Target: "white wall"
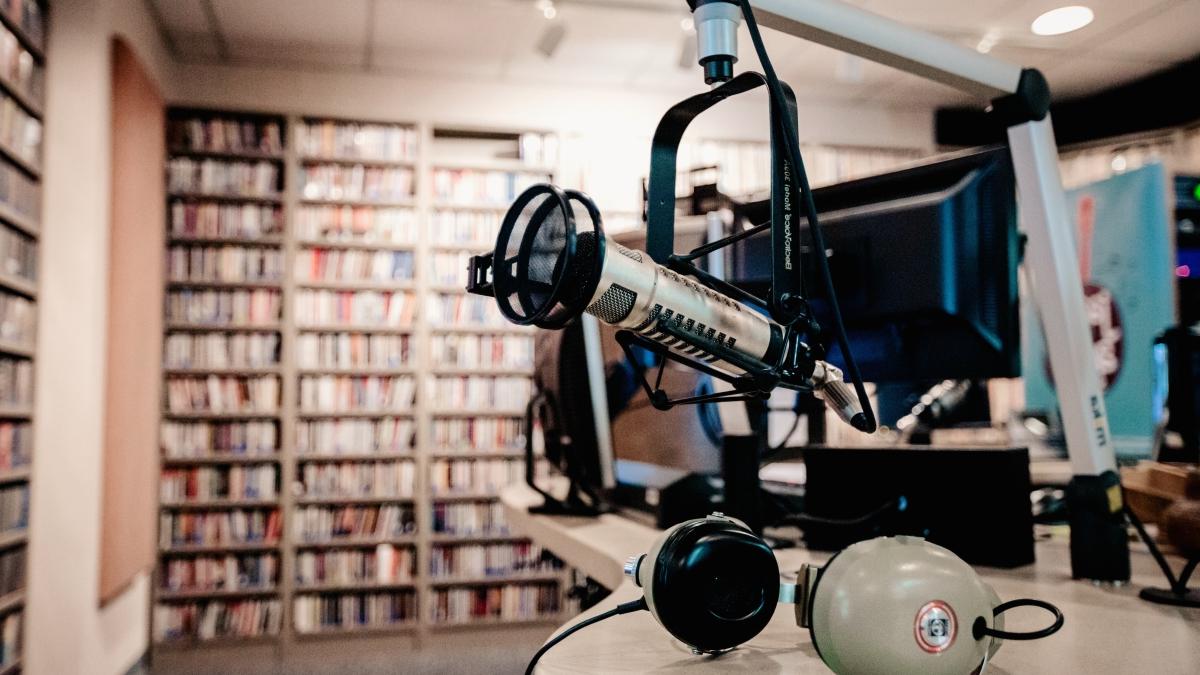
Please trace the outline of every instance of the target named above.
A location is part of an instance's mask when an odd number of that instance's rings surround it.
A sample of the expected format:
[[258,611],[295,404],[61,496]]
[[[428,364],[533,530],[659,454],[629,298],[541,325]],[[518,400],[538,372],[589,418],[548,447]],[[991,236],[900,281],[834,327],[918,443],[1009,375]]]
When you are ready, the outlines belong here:
[[38,352],[35,405],[35,473],[32,492],[25,638],[25,671],[34,675],[117,674],[126,672],[145,652],[148,639],[149,576],[137,578],[124,593],[100,608],[98,599],[103,420],[110,183],[111,35],[119,33],[128,40],[153,74],[167,81],[173,68],[138,0],[57,0],[51,4],[45,125]]

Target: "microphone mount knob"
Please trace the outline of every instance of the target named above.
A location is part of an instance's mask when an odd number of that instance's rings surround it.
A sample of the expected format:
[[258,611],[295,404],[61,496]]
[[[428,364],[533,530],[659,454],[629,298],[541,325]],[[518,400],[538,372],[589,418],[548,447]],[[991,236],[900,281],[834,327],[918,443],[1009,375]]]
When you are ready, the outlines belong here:
[[623,569],[624,575],[632,578],[637,586],[641,587],[640,581],[638,579],[638,573],[641,563],[645,556],[644,554],[629,557],[624,564]]

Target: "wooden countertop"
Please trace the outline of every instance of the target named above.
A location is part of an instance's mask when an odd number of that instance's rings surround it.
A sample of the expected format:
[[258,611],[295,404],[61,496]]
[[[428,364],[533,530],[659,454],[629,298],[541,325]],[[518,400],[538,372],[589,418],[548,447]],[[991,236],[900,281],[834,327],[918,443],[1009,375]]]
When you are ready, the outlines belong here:
[[[1195,675],[1200,672],[1200,610],[1152,605],[1136,598],[1141,587],[1167,585],[1150,556],[1143,550],[1134,551],[1132,584],[1117,589],[1071,580],[1067,545],[1062,540],[1037,543],[1037,564],[1016,570],[979,569],[1003,600],[1035,596],[1059,605],[1067,619],[1061,632],[1045,640],[1005,644],[987,669],[987,675],[1091,675],[1141,673],[1160,675]],[[687,667],[690,673],[789,673],[827,675],[828,671],[813,648],[806,631],[795,626],[791,606],[781,605],[768,627],[752,641],[719,657],[698,657],[664,631],[647,611],[612,618],[587,628],[556,646],[542,658],[537,672],[548,674],[615,673],[666,673]],[[622,565],[629,556],[646,552],[659,532],[617,514],[591,519],[529,515],[526,508],[541,503],[541,497],[524,485],[508,487],[500,496],[511,526],[615,592],[581,617],[593,615],[639,597],[642,591],[622,575]],[[823,562],[829,554],[793,549],[776,553],[785,574],[807,561]],[[1007,615],[1011,630],[1028,630],[1044,624],[1042,612],[1017,610]]]

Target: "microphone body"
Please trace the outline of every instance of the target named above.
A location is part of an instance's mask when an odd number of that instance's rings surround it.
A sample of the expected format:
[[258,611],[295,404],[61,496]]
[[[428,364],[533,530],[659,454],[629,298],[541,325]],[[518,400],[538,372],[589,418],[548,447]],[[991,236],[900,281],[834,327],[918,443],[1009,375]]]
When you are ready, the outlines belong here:
[[[603,248],[605,253],[595,291],[586,303],[586,311],[605,323],[632,331],[686,356],[702,360],[725,370],[739,371],[744,369],[723,360],[713,353],[713,348],[731,351],[750,361],[768,365],[777,361],[783,347],[784,332],[781,326],[738,302],[652,261],[644,252],[631,250],[608,239]],[[665,331],[668,326],[674,328],[673,334]]]
[[657,263],[646,254],[623,246],[605,237],[598,208],[585,194],[544,184],[531,187],[519,196],[505,216],[494,252],[471,258],[467,291],[496,298],[501,313],[513,323],[558,329],[585,311],[601,321],[652,341],[690,362],[730,376],[727,380],[741,391],[764,396],[777,386],[812,391],[846,422],[868,432],[871,426],[838,368],[812,357],[798,336],[755,309]]
[[[606,324],[629,330],[685,356],[704,361],[715,367],[736,374],[767,370],[778,364],[785,349],[794,355],[782,326],[741,303],[652,261],[644,252],[633,250],[607,239],[602,247],[588,246],[589,250],[603,252],[597,280],[585,280],[581,288],[595,288],[584,310]],[[816,360],[808,363],[787,363],[792,368],[781,371],[781,384],[795,388],[808,388],[845,422],[858,429],[866,430],[867,420],[853,391],[844,381],[842,371],[827,362]],[[713,351],[740,356],[736,359],[722,358]]]

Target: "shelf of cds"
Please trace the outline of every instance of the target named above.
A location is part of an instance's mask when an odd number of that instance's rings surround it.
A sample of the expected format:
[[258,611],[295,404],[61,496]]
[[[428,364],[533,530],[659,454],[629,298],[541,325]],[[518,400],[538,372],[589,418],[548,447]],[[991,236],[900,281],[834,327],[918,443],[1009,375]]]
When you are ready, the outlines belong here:
[[34,0],[1,0],[0,5],[0,195],[0,673],[21,672],[30,496],[33,480],[32,430],[35,346],[36,342],[41,194],[40,175],[45,72],[45,3]]
[[529,183],[549,179],[553,145],[546,134],[509,134],[511,156],[454,157],[443,163],[430,153],[444,138],[461,151],[458,137],[422,125],[179,109],[169,115],[167,168],[168,226],[160,491],[160,561],[155,588],[154,636],[157,646],[274,642],[354,634],[423,633],[445,627],[560,621],[570,606],[565,595],[569,578],[560,561],[509,532],[496,494],[504,486],[523,479],[523,401],[529,397],[533,354],[532,336],[460,291],[467,253],[494,239],[504,205]]

